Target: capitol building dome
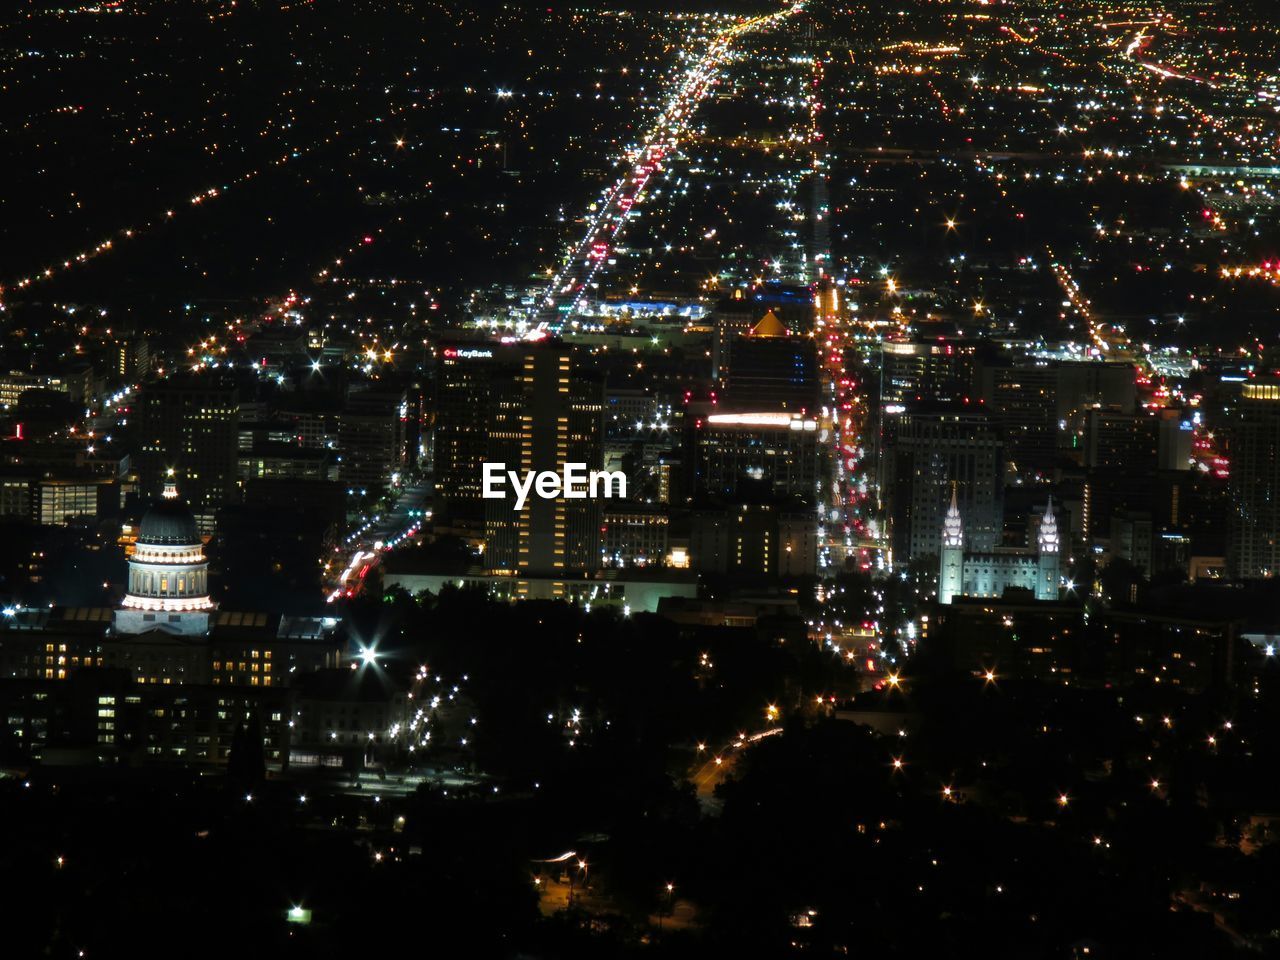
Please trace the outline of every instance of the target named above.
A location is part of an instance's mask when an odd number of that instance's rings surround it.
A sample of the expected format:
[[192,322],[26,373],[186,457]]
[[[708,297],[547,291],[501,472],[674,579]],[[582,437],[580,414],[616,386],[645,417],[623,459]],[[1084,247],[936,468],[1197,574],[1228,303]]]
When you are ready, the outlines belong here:
[[186,503],[179,499],[174,484],[170,482],[166,486],[162,498],[152,505],[142,519],[133,555],[129,558],[128,587],[122,606],[129,610],[176,613],[212,610],[213,605],[208,594],[208,564],[192,513]]
[[183,546],[199,542],[194,516],[187,505],[175,496],[158,500],[146,513],[141,522],[137,543],[158,546],[174,545]]

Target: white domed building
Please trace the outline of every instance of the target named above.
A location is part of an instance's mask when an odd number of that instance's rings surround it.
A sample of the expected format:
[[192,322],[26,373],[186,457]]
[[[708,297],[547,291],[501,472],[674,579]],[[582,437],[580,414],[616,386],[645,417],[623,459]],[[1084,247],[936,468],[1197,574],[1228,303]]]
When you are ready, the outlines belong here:
[[129,560],[127,593],[120,608],[115,611],[114,628],[117,633],[134,634],[155,630],[186,636],[200,636],[209,633],[210,613],[216,608],[208,594],[208,563],[193,515],[186,503],[178,498],[175,485],[171,482],[166,484],[162,497],[152,505],[142,519],[133,554]]

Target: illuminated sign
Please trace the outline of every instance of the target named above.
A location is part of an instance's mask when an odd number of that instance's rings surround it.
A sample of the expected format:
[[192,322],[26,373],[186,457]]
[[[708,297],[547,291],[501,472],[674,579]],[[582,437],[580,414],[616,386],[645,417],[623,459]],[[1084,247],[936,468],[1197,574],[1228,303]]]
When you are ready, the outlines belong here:
[[709,425],[722,426],[751,426],[785,428],[796,430],[812,431],[817,429],[817,422],[787,413],[779,412],[763,412],[759,413],[717,414],[707,416],[706,421]]
[[443,352],[444,357],[452,359],[489,359],[493,357],[493,353],[491,349],[473,348],[446,348]]

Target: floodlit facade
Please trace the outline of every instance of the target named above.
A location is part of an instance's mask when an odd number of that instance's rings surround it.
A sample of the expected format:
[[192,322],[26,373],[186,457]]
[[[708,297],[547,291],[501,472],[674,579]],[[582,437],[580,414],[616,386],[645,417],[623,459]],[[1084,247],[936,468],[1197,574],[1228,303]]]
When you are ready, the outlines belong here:
[[949,605],[958,596],[992,598],[1002,597],[1008,588],[1028,590],[1039,600],[1057,600],[1059,596],[1060,570],[1060,539],[1051,499],[1040,521],[1036,547],[1032,550],[1003,550],[966,553],[964,543],[964,528],[954,489],[944,520],[939,555],[938,602]]
[[128,591],[115,617],[115,628],[118,633],[135,634],[154,629],[181,635],[203,635],[209,631],[209,612],[215,608],[208,594],[208,564],[194,518],[186,504],[178,499],[175,484],[168,482],[162,497],[143,518],[133,554],[129,560]]

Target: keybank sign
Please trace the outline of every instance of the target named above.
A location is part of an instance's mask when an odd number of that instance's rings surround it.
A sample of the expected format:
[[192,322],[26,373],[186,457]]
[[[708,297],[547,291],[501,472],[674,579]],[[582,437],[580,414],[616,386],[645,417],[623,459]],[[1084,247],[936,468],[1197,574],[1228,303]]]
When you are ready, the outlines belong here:
[[507,483],[515,493],[513,511],[523,509],[531,492],[543,499],[553,500],[562,497],[569,499],[625,498],[627,494],[627,477],[622,471],[588,471],[586,463],[564,463],[560,474],[553,471],[527,471],[522,478],[516,471],[507,471],[505,462],[484,463],[482,474],[482,496],[486,499],[507,499]]

